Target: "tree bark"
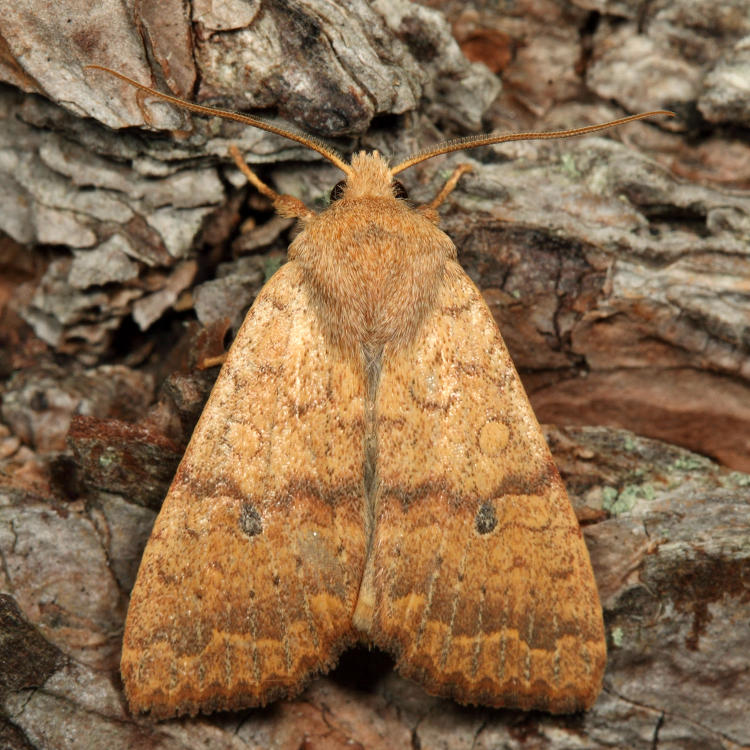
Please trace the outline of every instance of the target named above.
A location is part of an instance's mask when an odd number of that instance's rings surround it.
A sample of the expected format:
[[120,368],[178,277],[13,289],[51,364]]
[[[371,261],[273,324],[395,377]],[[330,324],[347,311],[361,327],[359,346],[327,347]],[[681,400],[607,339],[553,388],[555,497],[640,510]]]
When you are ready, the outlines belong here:
[[[4,3],[0,19],[0,195],[0,554],[0,744],[12,748],[102,747],[247,748],[541,747],[724,748],[750,746],[750,673],[747,668],[750,562],[750,422],[750,156],[748,103],[750,3],[691,0],[647,4],[585,0],[536,3],[430,3],[298,0],[101,3]],[[458,162],[474,166],[442,208],[442,223],[498,321],[540,420],[557,424],[548,437],[582,522],[605,609],[609,656],[604,692],[590,713],[571,717],[459,707],[400,679],[384,656],[358,648],[296,699],[257,710],[149,725],[128,715],[117,670],[127,598],[156,512],[218,370],[197,370],[199,361],[221,351],[265,279],[278,267],[295,227],[275,216],[266,200],[246,186],[226,154],[234,142],[268,183],[318,209],[341,175],[313,153],[262,131],[187,115],[84,65],[108,65],[150,85],[193,101],[260,113],[330,141],[342,152],[376,148],[396,160],[440,140],[487,130],[542,130],[582,126],[654,107],[677,112],[586,139],[512,143],[436,158],[402,174],[413,200],[429,202]]]

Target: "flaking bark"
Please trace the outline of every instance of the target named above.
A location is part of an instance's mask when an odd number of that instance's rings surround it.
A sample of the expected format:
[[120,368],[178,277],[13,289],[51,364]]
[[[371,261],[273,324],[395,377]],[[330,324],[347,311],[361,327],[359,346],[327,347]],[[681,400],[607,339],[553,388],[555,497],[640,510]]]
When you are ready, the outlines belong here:
[[[72,737],[82,746],[193,747],[210,738],[213,747],[345,746],[349,739],[368,747],[522,746],[531,732],[548,748],[563,747],[563,732],[574,732],[591,746],[722,748],[749,744],[746,658],[748,610],[748,480],[695,454],[609,428],[570,428],[552,433],[553,451],[582,517],[604,605],[610,652],[603,696],[585,717],[564,718],[457,708],[398,678],[379,655],[353,651],[334,675],[313,682],[301,699],[272,709],[143,728],[127,716],[116,668],[127,596],[168,472],[195,423],[213,374],[196,372],[198,353],[222,348],[221,327],[208,338],[180,332],[195,297],[200,323],[215,323],[226,284],[248,296],[227,313],[234,323],[289,244],[261,199],[242,190],[225,157],[230,141],[267,166],[266,180],[314,205],[341,176],[303,152],[257,132],[202,123],[161,105],[147,106],[150,132],[133,91],[80,69],[89,61],[111,65],[183,96],[236,108],[264,107],[349,149],[356,143],[402,156],[436,139],[483,129],[545,129],[581,125],[653,106],[677,109],[673,123],[637,124],[611,138],[553,144],[519,144],[439,161],[403,175],[413,197],[430,198],[449,164],[476,161],[442,212],[462,263],[486,295],[541,421],[622,427],[689,447],[739,470],[750,468],[750,371],[747,336],[750,215],[747,103],[735,82],[747,76],[748,5],[687,1],[643,7],[615,2],[503,7],[441,3],[451,26],[421,7],[401,2],[349,3],[332,19],[316,3],[236,3],[223,15],[203,4],[134,6],[67,2],[30,4],[23,18],[9,2],[3,9],[2,105],[0,328],[2,387],[0,541],[3,589],[37,631],[23,643],[37,681],[3,681],[1,737],[12,747],[57,748]],[[230,256],[234,246],[265,251],[251,268]],[[490,66],[499,78],[463,59],[450,31],[466,53]]]

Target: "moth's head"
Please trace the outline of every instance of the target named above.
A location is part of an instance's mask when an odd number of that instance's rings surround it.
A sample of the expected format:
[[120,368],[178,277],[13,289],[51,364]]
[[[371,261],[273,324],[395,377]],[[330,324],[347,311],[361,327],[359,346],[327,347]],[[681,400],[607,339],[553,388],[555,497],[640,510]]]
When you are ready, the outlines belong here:
[[366,197],[377,198],[403,199],[407,198],[406,190],[400,182],[394,179],[387,162],[378,151],[369,152],[361,151],[352,156],[349,173],[345,179],[337,183],[331,191],[331,202],[343,199],[353,199]]

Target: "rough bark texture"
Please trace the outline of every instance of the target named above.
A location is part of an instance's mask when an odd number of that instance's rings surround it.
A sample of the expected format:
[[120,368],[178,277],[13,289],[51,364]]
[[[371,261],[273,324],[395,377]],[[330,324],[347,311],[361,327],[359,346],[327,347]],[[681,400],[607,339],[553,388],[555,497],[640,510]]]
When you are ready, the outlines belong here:
[[[0,22],[0,188],[0,746],[12,748],[300,748],[526,748],[730,748],[750,745],[750,591],[750,459],[750,109],[750,2],[701,0],[643,3],[606,0],[430,3],[440,10],[399,0],[323,3],[311,0],[81,2],[3,2]],[[426,696],[374,652],[352,651],[332,675],[314,681],[300,699],[259,710],[150,726],[127,714],[117,670],[124,612],[145,539],[217,370],[197,371],[195,363],[221,350],[266,277],[278,267],[293,228],[243,183],[225,155],[233,142],[275,187],[320,207],[340,174],[309,152],[260,131],[188,116],[83,66],[105,64],[181,97],[285,119],[346,151],[374,147],[397,158],[443,138],[491,129],[532,130],[578,126],[653,107],[674,108],[678,118],[638,123],[600,138],[505,145],[432,160],[402,175],[416,201],[431,199],[453,164],[469,161],[475,166],[443,208],[443,223],[498,320],[540,419],[562,425],[548,436],[582,519],[605,609],[609,655],[604,694],[586,716],[562,717],[464,708]]]

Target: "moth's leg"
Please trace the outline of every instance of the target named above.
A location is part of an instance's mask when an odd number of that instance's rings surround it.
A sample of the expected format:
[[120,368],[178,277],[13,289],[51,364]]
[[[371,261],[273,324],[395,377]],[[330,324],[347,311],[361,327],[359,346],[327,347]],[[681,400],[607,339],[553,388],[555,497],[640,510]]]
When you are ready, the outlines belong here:
[[206,357],[201,360],[197,363],[197,369],[202,370],[209,369],[213,367],[222,365],[225,361],[227,356],[227,352],[222,353],[222,354],[210,357]]
[[262,194],[269,198],[273,203],[274,208],[278,214],[284,217],[306,219],[311,217],[315,214],[300,200],[292,196],[279,194],[258,178],[245,162],[240,151],[236,145],[230,145],[229,151],[237,166],[253,186]]
[[430,210],[436,210],[455,188],[462,175],[472,170],[472,165],[464,163],[457,166],[448,180],[441,190],[431,202],[425,204],[424,208]]

